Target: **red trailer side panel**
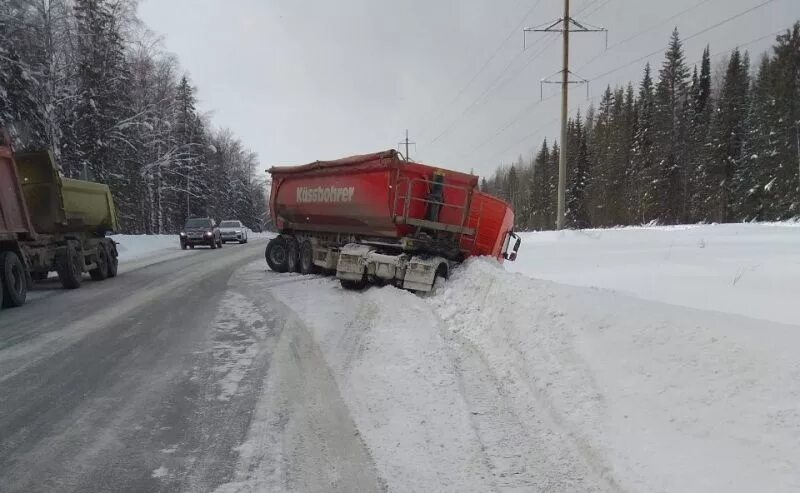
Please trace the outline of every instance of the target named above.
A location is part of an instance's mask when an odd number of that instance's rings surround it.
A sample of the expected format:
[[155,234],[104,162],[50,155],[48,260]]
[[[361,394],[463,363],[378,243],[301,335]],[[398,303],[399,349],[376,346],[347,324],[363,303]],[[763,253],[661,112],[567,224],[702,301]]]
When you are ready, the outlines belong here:
[[34,235],[34,230],[31,224],[18,179],[18,174],[10,147],[0,145],[0,239],[15,239],[17,234]]
[[477,177],[462,173],[442,170],[422,164],[402,161],[394,150],[379,153],[356,156],[334,161],[320,161],[300,166],[270,168],[273,180],[270,202],[273,219],[279,230],[326,231],[398,238],[409,234],[414,228],[398,221],[396,217],[406,215],[411,218],[424,219],[428,206],[426,202],[434,174],[442,174],[444,203],[437,222],[463,226],[471,195],[477,184]]

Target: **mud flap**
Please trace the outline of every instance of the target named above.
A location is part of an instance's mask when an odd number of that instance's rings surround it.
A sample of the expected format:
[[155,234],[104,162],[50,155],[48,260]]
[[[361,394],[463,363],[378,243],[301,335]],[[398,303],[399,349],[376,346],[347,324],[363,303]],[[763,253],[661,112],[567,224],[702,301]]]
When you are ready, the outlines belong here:
[[449,264],[447,260],[441,257],[435,256],[414,256],[407,264],[403,281],[403,288],[411,290],[427,292],[432,289],[436,277],[436,273],[440,265],[445,264],[449,268]]
[[358,281],[364,279],[367,255],[374,249],[366,245],[352,243],[344,246],[339,253],[337,267],[336,277],[341,280]]

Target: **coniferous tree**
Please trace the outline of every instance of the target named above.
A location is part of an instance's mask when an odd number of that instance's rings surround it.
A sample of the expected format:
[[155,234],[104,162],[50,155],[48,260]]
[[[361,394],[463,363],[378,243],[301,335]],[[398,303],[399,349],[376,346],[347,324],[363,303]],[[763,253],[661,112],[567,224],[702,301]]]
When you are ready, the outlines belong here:
[[716,221],[726,222],[732,218],[731,210],[734,203],[734,175],[737,169],[748,165],[748,161],[743,159],[744,144],[747,133],[745,125],[747,113],[748,71],[748,55],[742,55],[737,48],[730,57],[716,109],[712,121],[710,137],[712,164],[711,169],[713,180],[717,185],[713,191],[713,207]]
[[659,81],[655,92],[655,122],[656,132],[655,136],[658,170],[650,192],[656,199],[659,220],[669,224],[678,222],[685,207],[684,182],[683,176],[689,172],[684,138],[686,134],[685,109],[687,98],[687,88],[688,70],[685,64],[683,49],[677,28],[673,32],[660,73]]

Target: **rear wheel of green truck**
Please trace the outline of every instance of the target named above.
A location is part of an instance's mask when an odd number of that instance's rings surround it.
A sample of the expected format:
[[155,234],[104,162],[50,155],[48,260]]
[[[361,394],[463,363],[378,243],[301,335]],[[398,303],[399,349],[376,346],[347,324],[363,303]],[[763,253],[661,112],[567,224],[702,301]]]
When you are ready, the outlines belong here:
[[118,267],[119,263],[118,254],[114,243],[112,239],[107,239],[106,249],[109,255],[108,257],[109,261],[108,268],[108,277],[113,278],[117,276],[118,272]]
[[66,289],[76,289],[81,286],[82,278],[83,263],[79,253],[74,244],[70,243],[57,254],[56,263],[56,268],[62,286]]
[[279,236],[270,240],[266,248],[265,253],[266,261],[272,271],[283,273],[287,271],[287,250],[285,238]]
[[2,306],[7,308],[20,306],[25,303],[28,288],[26,268],[18,256],[15,252],[2,252],[0,255],[0,284],[2,284],[2,296]]
[[109,277],[109,254],[105,245],[101,242],[99,242],[96,247],[95,260],[96,267],[89,272],[89,273],[93,281],[103,281]]

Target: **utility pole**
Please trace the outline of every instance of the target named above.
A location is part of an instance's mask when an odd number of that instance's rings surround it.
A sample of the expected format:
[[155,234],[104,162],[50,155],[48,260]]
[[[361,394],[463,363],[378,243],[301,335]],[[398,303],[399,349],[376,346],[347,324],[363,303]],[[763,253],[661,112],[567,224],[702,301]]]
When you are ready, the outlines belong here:
[[[569,71],[569,32],[606,32],[606,46],[607,44],[607,29],[575,21],[570,15],[570,0],[564,0],[564,10],[563,17],[547,25],[526,28],[523,30],[524,36],[528,32],[561,32],[563,39],[563,55],[560,85],[562,94],[561,109],[561,145],[559,157],[558,197],[557,206],[556,229],[561,230],[565,227],[566,199],[566,186],[568,138],[568,92],[570,84],[589,83],[584,79],[578,77],[579,80],[570,80],[570,75],[574,75]],[[555,82],[544,79],[541,84]]]
[[417,146],[415,142],[411,142],[409,141],[409,137],[408,130],[406,130],[405,133],[405,140],[397,144],[403,146],[404,144],[405,148],[405,157],[406,161],[410,161],[409,148],[410,144],[411,145]]

